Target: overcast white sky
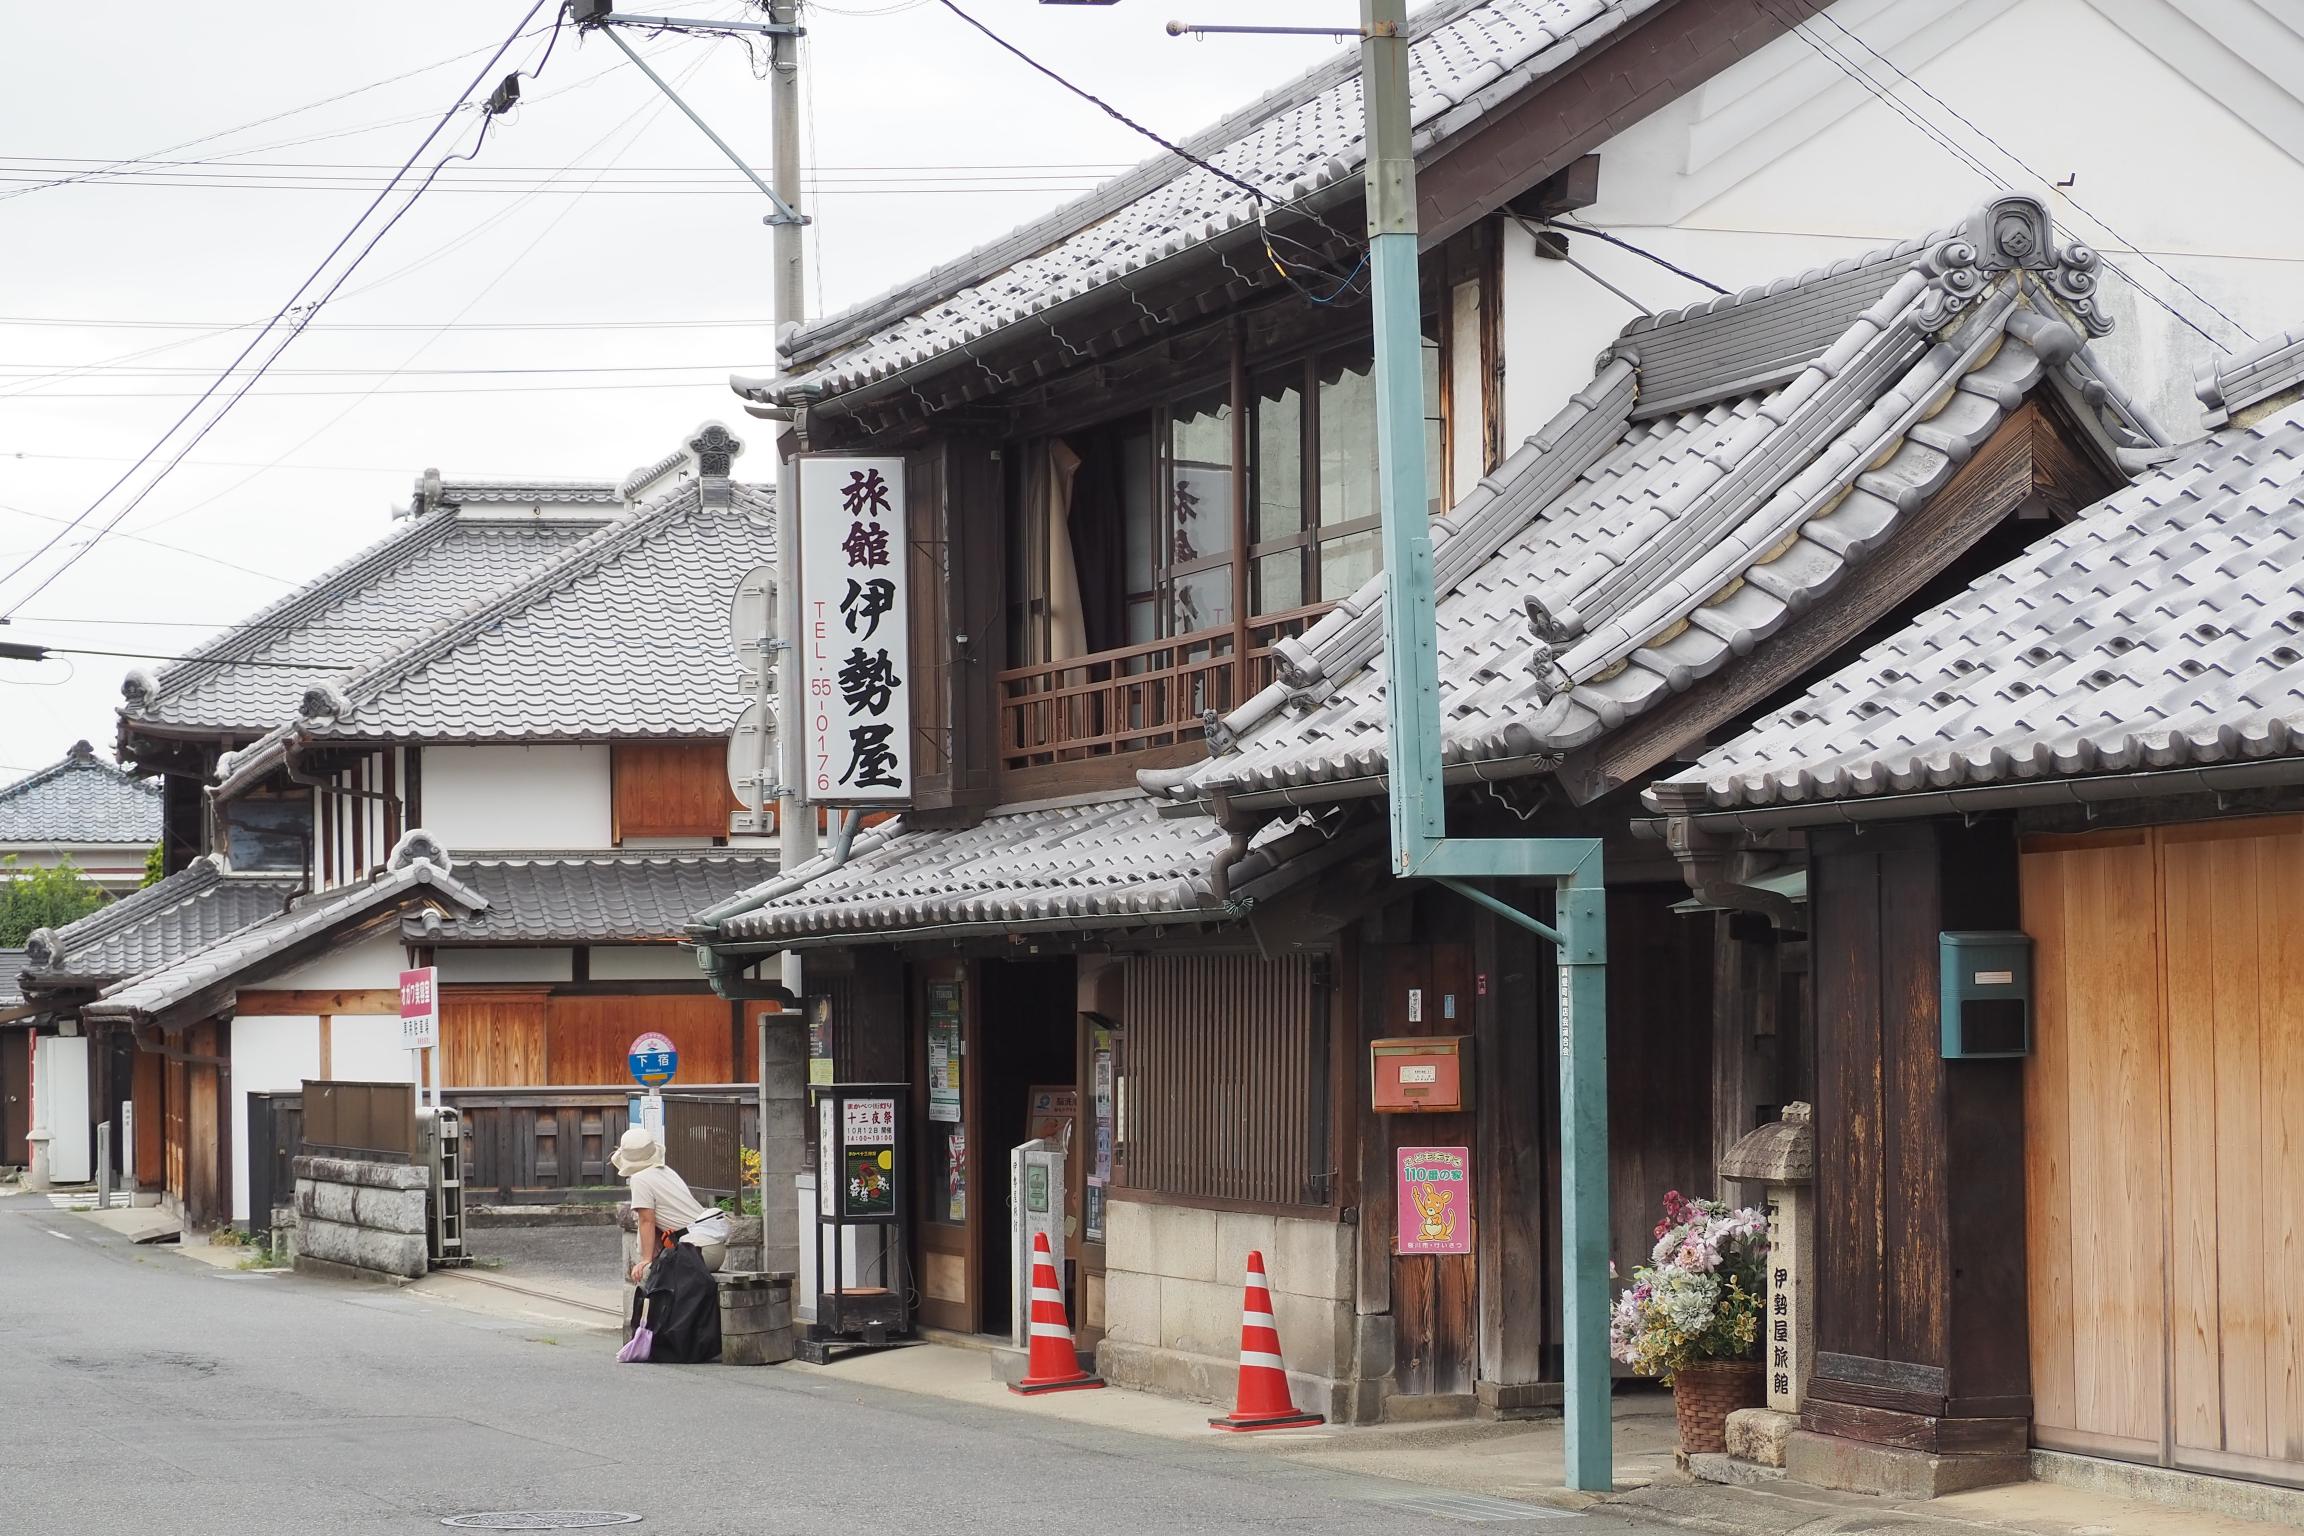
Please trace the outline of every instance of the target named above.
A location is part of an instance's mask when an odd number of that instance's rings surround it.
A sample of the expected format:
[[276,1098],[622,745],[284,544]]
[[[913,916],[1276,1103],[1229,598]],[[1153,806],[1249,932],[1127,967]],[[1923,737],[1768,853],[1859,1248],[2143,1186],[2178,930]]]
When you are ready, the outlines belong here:
[[[757,445],[742,470],[765,474],[765,437],[724,387],[729,370],[766,371],[771,353],[765,204],[609,42],[568,33],[518,112],[494,129],[476,168],[454,170],[389,233],[315,327],[149,499],[21,613],[0,638],[150,654],[175,653],[381,536],[423,467],[457,475],[611,479],[666,452],[703,419],[723,418]],[[526,10],[531,0],[405,0],[389,5],[246,2],[232,7],[0,0],[0,572],[81,511],[165,429],[251,333],[209,334],[275,311]],[[1030,71],[930,0],[849,0],[807,7],[815,201],[811,306],[837,311],[1027,219],[1154,148]],[[1160,132],[1177,137],[1334,51],[1320,38],[1168,39],[1167,19],[1355,24],[1355,0],[1123,0],[1109,7],[961,0],[974,15]],[[43,663],[0,661],[0,782],[47,764],[81,736],[109,751],[125,658],[82,656]],[[736,42],[634,39],[730,143],[763,168],[771,158],[769,94]],[[356,95],[177,151],[135,177],[7,193],[357,91]],[[630,7],[725,18],[748,13],[736,0]],[[4,608],[51,567],[45,561],[0,590]],[[374,89],[358,89],[474,49],[477,53]],[[679,178],[695,191],[609,190]],[[469,113],[451,128],[460,146],[477,127]],[[533,69],[541,35],[512,55]]]

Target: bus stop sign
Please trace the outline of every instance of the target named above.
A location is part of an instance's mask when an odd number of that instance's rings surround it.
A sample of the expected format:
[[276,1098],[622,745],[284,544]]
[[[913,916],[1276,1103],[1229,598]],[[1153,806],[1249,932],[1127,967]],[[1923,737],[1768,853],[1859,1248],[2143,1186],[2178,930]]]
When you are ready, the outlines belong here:
[[673,1043],[663,1034],[651,1031],[636,1038],[628,1048],[628,1062],[632,1077],[642,1085],[652,1089],[662,1087],[676,1075],[678,1061],[677,1051]]

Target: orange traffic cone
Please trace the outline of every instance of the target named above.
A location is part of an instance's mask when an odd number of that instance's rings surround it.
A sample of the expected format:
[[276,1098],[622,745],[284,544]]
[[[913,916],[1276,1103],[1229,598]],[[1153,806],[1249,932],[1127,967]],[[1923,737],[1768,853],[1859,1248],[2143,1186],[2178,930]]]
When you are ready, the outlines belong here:
[[1248,1254],[1243,1311],[1241,1357],[1235,1410],[1228,1416],[1208,1421],[1216,1429],[1237,1432],[1318,1425],[1324,1422],[1323,1415],[1297,1412],[1292,1401],[1274,1319],[1268,1281],[1260,1251]]
[[1029,1325],[1028,1371],[1021,1382],[1010,1384],[1010,1390],[1025,1395],[1104,1387],[1104,1380],[1085,1371],[1079,1365],[1046,1233],[1035,1233]]

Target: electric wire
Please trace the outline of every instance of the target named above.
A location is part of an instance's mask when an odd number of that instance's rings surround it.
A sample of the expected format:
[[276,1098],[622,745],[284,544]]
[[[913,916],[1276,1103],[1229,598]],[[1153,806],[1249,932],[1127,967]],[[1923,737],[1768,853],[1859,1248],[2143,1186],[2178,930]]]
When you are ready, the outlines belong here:
[[1637,255],[1717,295],[1726,295],[1731,291],[1674,263],[1662,256],[1608,231],[1580,222],[1571,222],[1547,216],[1540,221],[1550,228],[1588,235]]
[[[388,187],[366,208],[274,316],[272,322],[252,338],[230,367],[243,363],[288,315],[297,311],[302,299],[390,195]],[[527,14],[489,58],[406,160],[406,168],[413,168],[495,66],[521,36],[548,0],[535,0]],[[206,401],[222,389],[230,376],[229,371],[217,378],[139,460],[68,525],[64,533],[78,527],[174,437]],[[33,588],[0,613],[3,620],[81,559],[165,478],[171,465],[164,468],[110,519],[94,540],[89,541],[48,572]],[[423,193],[420,186],[415,195],[405,200],[343,270],[319,301],[301,310],[299,323],[306,323],[337,291],[381,240]],[[204,423],[175,457],[180,462],[257,382],[252,376]],[[0,587],[13,580],[63,537],[62,531],[38,551],[0,577]],[[270,355],[276,359],[299,332],[300,326],[292,328]],[[491,119],[484,117],[481,135],[476,138],[471,152],[476,153]]]
[[[1816,53],[1827,60],[1940,149],[1974,173],[1995,191],[2005,186],[2005,178],[1974,153],[1928,119],[1925,113],[1905,102],[1841,52],[1806,30],[1799,20],[1778,8],[1776,0],[1759,0],[1764,7]],[[2151,290],[2109,257],[2097,252],[2104,267],[2122,279],[2130,288],[2227,355],[2232,348],[2161,296]]]
[[[1830,15],[1827,9],[1815,14],[1837,30],[2024,171],[2042,184],[2050,184],[2050,179],[1855,32]],[[2078,200],[2068,188],[2059,188],[2064,202],[2103,230],[2108,237],[2155,269],[2252,343],[2259,340],[2249,329],[2133,241],[2126,238],[2106,220]]]
[[1249,194],[1254,201],[1265,254],[1277,273],[1315,303],[1328,304],[1342,298],[1366,263],[1365,244],[1342,232],[1313,209],[1297,209],[1348,247],[1360,246],[1361,262],[1327,297],[1317,296],[1302,287],[1274,248],[1267,215],[1276,202],[1265,190],[1199,156],[1127,115],[1116,107],[1035,58],[966,11],[954,0],[937,0],[946,10],[1026,65],[1142,137],[1197,168]]
[[[190,557],[244,574],[283,585],[296,585],[288,578],[236,563],[205,551],[144,537],[140,532],[122,530],[114,536],[142,543],[169,552]],[[0,503],[7,510],[45,522],[61,524],[68,519],[9,504]]]

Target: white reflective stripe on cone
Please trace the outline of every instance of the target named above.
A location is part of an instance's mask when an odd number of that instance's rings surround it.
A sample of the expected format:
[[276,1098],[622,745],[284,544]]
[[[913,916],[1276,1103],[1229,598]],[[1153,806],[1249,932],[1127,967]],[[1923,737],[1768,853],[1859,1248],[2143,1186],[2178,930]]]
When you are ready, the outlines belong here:
[[1243,1314],[1243,1328],[1260,1327],[1276,1331],[1276,1320],[1270,1313],[1250,1311]]
[[1282,1358],[1278,1355],[1244,1350],[1241,1356],[1241,1368],[1259,1367],[1284,1372],[1285,1368]]
[[1061,1305],[1064,1299],[1060,1290],[1035,1286],[1032,1291],[1031,1300],[1037,1303],[1049,1303]]
[[1046,1322],[1036,1320],[1029,1323],[1029,1334],[1034,1337],[1060,1338],[1069,1341],[1073,1338],[1069,1327],[1060,1323]]

